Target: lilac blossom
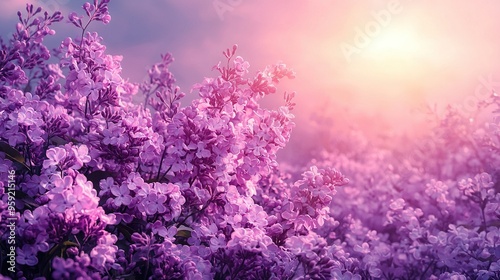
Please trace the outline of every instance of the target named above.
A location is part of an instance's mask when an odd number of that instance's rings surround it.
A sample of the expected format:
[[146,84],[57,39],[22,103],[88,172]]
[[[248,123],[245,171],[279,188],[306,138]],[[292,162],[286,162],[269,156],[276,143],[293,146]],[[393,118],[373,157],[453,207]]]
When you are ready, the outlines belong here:
[[[121,73],[121,56],[109,54],[99,34],[89,31],[93,22],[110,23],[108,0],[83,4],[83,15],[72,11],[67,19],[79,31],[77,36],[64,39],[52,53],[44,43],[44,37],[54,34],[52,25],[62,20],[60,11],[50,15],[30,5],[21,13],[12,38],[0,41],[0,164],[1,170],[14,170],[17,188],[16,213],[17,274],[12,274],[2,266],[1,276],[16,279],[407,279],[500,279],[500,252],[499,135],[495,125],[483,125],[449,109],[417,147],[402,145],[401,151],[371,145],[362,133],[356,130],[333,134],[326,149],[312,153],[315,157],[307,166],[279,165],[277,153],[289,142],[293,126],[294,93],[284,93],[284,105],[274,109],[263,108],[260,103],[263,97],[277,92],[279,80],[295,77],[294,72],[281,62],[270,66],[252,76],[249,62],[237,54],[237,45],[222,52],[225,60],[214,67],[215,77],[207,77],[193,87],[198,97],[181,107],[184,95],[169,68],[175,59],[167,53],[147,71],[148,78],[140,84],[130,83]],[[9,198],[5,190],[9,175],[0,172],[0,238],[3,245],[8,239]],[[498,96],[494,95],[479,110],[489,109],[498,119]],[[145,98],[140,106],[132,101],[137,93]]]

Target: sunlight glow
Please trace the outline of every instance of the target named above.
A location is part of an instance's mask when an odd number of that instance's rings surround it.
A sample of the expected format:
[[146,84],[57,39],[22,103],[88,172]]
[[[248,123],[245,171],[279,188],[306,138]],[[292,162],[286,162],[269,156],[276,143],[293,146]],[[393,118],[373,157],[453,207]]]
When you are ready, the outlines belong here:
[[419,32],[417,24],[408,22],[393,22],[388,26],[383,28],[379,34],[371,38],[370,44],[361,49],[357,57],[347,64],[344,74],[351,88],[358,98],[356,102],[368,110],[374,107],[388,115],[401,116],[411,114],[409,109],[425,102],[424,92],[427,86],[433,87],[439,83],[442,77],[436,73],[435,66],[441,64],[443,59],[439,51],[443,46],[430,38],[423,32]]
[[417,82],[415,79],[425,78],[422,76],[430,64],[434,63],[440,58],[432,50],[430,42],[412,28],[408,26],[390,26],[378,36],[374,38],[370,45],[363,49],[358,62],[363,70],[362,71],[378,80],[393,83],[397,83],[401,82],[410,83]]
[[374,38],[370,45],[366,47],[366,51],[364,53],[364,58],[384,59],[388,59],[396,57],[401,58],[416,58],[428,55],[426,43],[415,31],[410,28],[399,27],[401,28],[393,27],[385,30],[378,37]]

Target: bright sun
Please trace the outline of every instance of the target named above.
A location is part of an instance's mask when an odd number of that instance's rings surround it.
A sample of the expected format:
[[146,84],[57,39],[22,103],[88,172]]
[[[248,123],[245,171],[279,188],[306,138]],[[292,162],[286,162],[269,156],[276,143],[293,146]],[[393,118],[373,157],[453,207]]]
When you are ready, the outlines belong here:
[[363,68],[370,72],[370,75],[374,75],[379,78],[383,75],[383,80],[396,81],[401,79],[406,80],[410,77],[420,76],[421,72],[426,68],[425,64],[433,59],[433,54],[432,49],[428,41],[427,41],[413,29],[406,26],[388,26],[379,36],[375,37],[369,45],[361,51],[359,63],[361,63]]
[[398,25],[394,22],[381,30],[379,35],[371,37],[371,42],[359,50],[344,70],[344,74],[350,85],[351,89],[359,99],[355,102],[369,108],[377,107],[388,113],[392,111],[396,114],[403,114],[401,110],[423,103],[428,86],[436,83],[439,78],[434,69],[441,59],[434,41],[423,32],[418,32],[418,27],[407,22]]
[[424,80],[428,80],[430,71],[437,58],[432,43],[409,25],[403,25],[397,26],[394,24],[383,29],[378,36],[372,38],[370,44],[361,49],[358,57],[351,62],[346,69],[351,77],[363,83],[374,85],[379,89],[383,89],[387,98],[409,98],[416,93],[416,87]]
[[384,32],[374,39],[362,54],[365,58],[380,59],[388,59],[393,58],[408,59],[421,57],[427,54],[426,48],[428,48],[423,39],[419,34],[410,28],[406,27],[388,27]]

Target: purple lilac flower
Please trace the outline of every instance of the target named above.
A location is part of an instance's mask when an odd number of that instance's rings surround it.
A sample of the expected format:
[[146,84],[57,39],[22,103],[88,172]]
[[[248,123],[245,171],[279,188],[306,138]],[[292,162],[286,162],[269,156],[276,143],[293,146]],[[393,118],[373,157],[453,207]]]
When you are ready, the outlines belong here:
[[[8,219],[12,211],[6,190],[11,179],[18,187],[15,207],[18,274],[10,275],[4,268],[1,273],[21,279],[97,279],[132,278],[167,279],[495,279],[500,277],[499,226],[500,214],[498,136],[494,126],[470,120],[449,108],[438,121],[434,130],[419,141],[425,144],[406,153],[372,145],[360,131],[330,134],[335,128],[323,126],[328,144],[323,151],[316,151],[308,167],[279,165],[277,153],[288,143],[293,127],[294,93],[284,93],[284,105],[272,110],[260,106],[262,98],[277,91],[280,79],[295,77],[283,62],[270,66],[250,77],[250,63],[236,55],[237,46],[223,51],[225,60],[214,67],[216,77],[206,78],[194,87],[199,96],[181,108],[184,95],[169,68],[174,58],[168,53],[149,69],[147,80],[135,85],[121,75],[121,56],[109,54],[100,36],[90,30],[94,21],[109,22],[108,0],[83,4],[83,15],[72,11],[67,19],[79,30],[74,38],[65,38],[53,53],[44,44],[44,37],[54,34],[53,24],[63,19],[59,11],[51,15],[28,5],[9,41],[0,40],[0,166],[2,170],[15,170],[15,176],[0,172],[0,222],[1,242],[8,241]],[[498,95],[485,102],[493,115],[498,115]],[[131,102],[136,94],[144,94],[144,103],[140,105]]]

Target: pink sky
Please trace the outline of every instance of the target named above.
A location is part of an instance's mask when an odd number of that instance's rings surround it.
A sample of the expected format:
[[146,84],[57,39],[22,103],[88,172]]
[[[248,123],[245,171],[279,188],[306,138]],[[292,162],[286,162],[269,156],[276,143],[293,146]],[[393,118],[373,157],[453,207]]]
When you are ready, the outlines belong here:
[[[186,83],[185,87],[200,80],[203,76],[211,75],[210,69],[221,57],[220,52],[236,42],[240,47],[240,54],[251,62],[254,71],[279,60],[283,61],[297,70],[297,79],[286,84],[284,89],[298,91],[299,110],[307,111],[304,116],[326,103],[362,110],[371,114],[380,113],[394,117],[408,112],[422,102],[463,102],[465,96],[473,94],[479,82],[477,77],[491,75],[500,79],[500,69],[495,62],[499,59],[500,43],[496,35],[500,27],[500,17],[495,16],[500,9],[499,1],[482,1],[480,5],[464,1],[365,1],[361,4],[344,1],[301,1],[297,0],[255,1],[232,1],[237,4],[224,12],[222,21],[213,5],[217,1],[168,1],[153,13],[154,6],[127,2],[127,10],[141,13],[141,17],[149,13],[154,17],[147,19],[158,25],[158,30],[188,23],[189,27],[181,34],[175,34],[175,42],[169,41],[170,34],[151,30],[151,40],[129,48],[135,55],[130,64],[137,65],[142,58],[150,59],[151,55],[169,49],[177,59],[174,70],[181,81]],[[354,46],[358,28],[363,31],[369,24],[377,24],[372,12],[379,13],[389,12],[391,17],[375,36],[369,36],[369,43],[347,59],[341,48],[344,43]],[[177,14],[181,22],[169,19],[169,13]],[[147,56],[136,55],[142,49],[147,50]],[[390,11],[390,6],[398,7],[396,14]]]
[[[222,59],[222,50],[235,44],[239,44],[239,54],[250,62],[252,72],[278,61],[283,61],[297,71],[297,78],[284,84],[281,90],[297,90],[297,122],[303,126],[309,122],[311,114],[321,110],[341,121],[340,111],[361,112],[377,122],[385,118],[396,124],[411,117],[414,109],[424,102],[443,104],[448,102],[461,103],[480,86],[479,77],[489,77],[500,82],[500,40],[497,35],[500,30],[500,1],[486,0],[480,2],[448,0],[435,1],[385,0],[362,1],[320,0],[312,1],[290,0],[257,1],[243,0],[210,0],[116,1],[110,3],[112,21],[107,27],[96,23],[90,28],[101,33],[111,53],[124,55],[124,75],[130,77],[132,81],[139,81],[144,77],[146,68],[159,59],[160,53],[170,51],[176,59],[172,69],[184,91],[189,92],[190,86],[202,80],[204,76],[214,76],[211,67]],[[3,26],[15,26],[15,8],[23,1],[7,0],[1,3],[0,19]],[[367,27],[374,34],[367,34],[368,42],[347,59],[340,46],[356,46],[355,41],[360,29],[364,34]],[[30,1],[37,4],[55,3],[66,10],[76,10],[86,1],[50,0]],[[384,22],[377,22],[373,13],[386,15]],[[274,106],[281,99],[281,94],[267,101]],[[227,10],[218,13],[214,4]]]

